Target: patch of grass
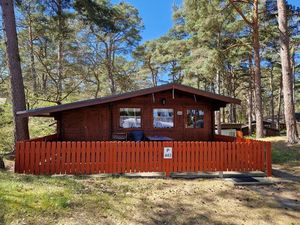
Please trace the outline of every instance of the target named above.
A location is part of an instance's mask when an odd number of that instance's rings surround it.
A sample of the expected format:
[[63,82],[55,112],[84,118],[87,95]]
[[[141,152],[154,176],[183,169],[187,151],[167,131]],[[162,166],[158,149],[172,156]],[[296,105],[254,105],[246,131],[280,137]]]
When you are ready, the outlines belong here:
[[73,193],[81,189],[81,185],[69,179],[54,178],[50,179],[46,177],[17,175],[7,172],[0,172],[0,200],[1,204],[0,211],[0,223],[5,224],[6,222],[10,222],[16,217],[26,218],[32,220],[37,214],[42,216],[47,220],[48,215],[63,214],[67,208],[71,205],[73,199],[72,197]]
[[83,211],[94,213],[97,212],[98,216],[107,216],[113,214],[117,217],[123,217],[127,213],[123,209],[126,203],[130,202],[130,198],[124,194],[124,192],[118,191],[119,187],[111,185],[112,178],[105,179],[106,183],[98,183],[93,181],[93,185],[89,185],[92,179],[85,177],[71,177],[64,176],[60,177],[40,176],[14,174],[10,172],[0,171],[0,224],[18,224],[22,223],[31,224],[56,224],[60,218],[66,218],[71,217],[75,209],[76,213]]
[[295,161],[300,161],[300,151],[299,149],[295,149],[289,148],[285,149],[279,148],[275,145],[276,146],[272,147],[272,159],[273,163],[279,164],[292,162]]
[[264,138],[263,140],[272,142],[272,162],[276,164],[281,164],[293,162],[300,162],[300,144],[291,145],[287,144],[286,139],[286,137],[282,136],[278,136],[276,137],[272,137]]

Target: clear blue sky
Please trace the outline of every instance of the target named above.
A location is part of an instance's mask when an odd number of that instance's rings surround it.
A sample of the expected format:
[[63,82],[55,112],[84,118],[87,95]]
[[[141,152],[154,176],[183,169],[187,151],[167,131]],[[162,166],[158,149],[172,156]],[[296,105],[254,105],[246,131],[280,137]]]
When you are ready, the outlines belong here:
[[[181,3],[181,0],[124,0],[138,9],[141,16],[143,20],[145,28],[142,33],[143,41],[149,40],[153,39],[158,38],[166,33],[172,26],[172,7],[174,3],[178,4]],[[112,0],[112,3],[117,3],[122,0]]]
[[300,7],[300,0],[288,0],[289,3],[295,6]]
[[[166,33],[172,26],[172,7],[174,3],[179,4],[181,3],[181,0],[124,0],[127,2],[136,7],[139,11],[145,25],[145,29],[142,33],[143,41],[149,40],[153,39],[158,38]],[[300,0],[288,0],[289,3],[295,6],[300,7]],[[112,0],[112,3],[117,3],[122,0]]]

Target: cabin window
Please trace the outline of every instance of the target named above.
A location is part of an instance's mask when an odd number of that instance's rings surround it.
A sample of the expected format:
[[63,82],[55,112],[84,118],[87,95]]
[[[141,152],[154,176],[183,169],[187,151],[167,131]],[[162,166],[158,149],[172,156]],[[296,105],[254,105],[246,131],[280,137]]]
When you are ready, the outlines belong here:
[[174,110],[172,109],[167,109],[161,108],[159,109],[153,109],[153,124],[154,128],[173,128],[174,126]]
[[191,109],[187,110],[187,117],[186,128],[204,128],[204,112],[201,110],[194,109]]
[[120,128],[141,128],[141,109],[139,108],[120,108]]

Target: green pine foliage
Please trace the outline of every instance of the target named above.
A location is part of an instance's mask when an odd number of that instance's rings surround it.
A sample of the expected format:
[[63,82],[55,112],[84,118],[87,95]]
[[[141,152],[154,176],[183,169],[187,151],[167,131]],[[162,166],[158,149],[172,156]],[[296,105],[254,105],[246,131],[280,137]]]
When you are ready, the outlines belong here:
[[0,155],[7,153],[13,150],[13,121],[11,111],[11,105],[6,103],[2,105],[0,105],[0,138]]

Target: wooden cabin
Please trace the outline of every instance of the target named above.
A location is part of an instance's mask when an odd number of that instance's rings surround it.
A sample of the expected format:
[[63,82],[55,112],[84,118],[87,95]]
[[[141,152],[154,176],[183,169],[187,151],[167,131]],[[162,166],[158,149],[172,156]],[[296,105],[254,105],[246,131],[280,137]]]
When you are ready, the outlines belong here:
[[17,115],[23,117],[54,117],[57,122],[57,140],[64,141],[95,141],[118,140],[131,140],[129,134],[138,131],[143,133],[145,140],[176,140],[213,141],[215,127],[214,116],[214,112],[230,103],[235,104],[240,104],[240,100],[207,92],[183,85],[175,84],[169,84],[126,93],[66,104],[18,112]]
[[15,171],[19,173],[36,174],[95,174],[104,173],[113,174],[155,172],[161,172],[169,176],[174,173],[229,171],[263,171],[267,176],[271,176],[271,143],[255,140],[218,135],[214,135],[214,112],[229,103],[240,104],[239,100],[176,84],[169,84],[123,94],[82,101],[61,105],[18,112],[18,116],[23,117],[37,116],[55,118],[57,122],[57,134],[44,137],[16,142],[16,150]]

